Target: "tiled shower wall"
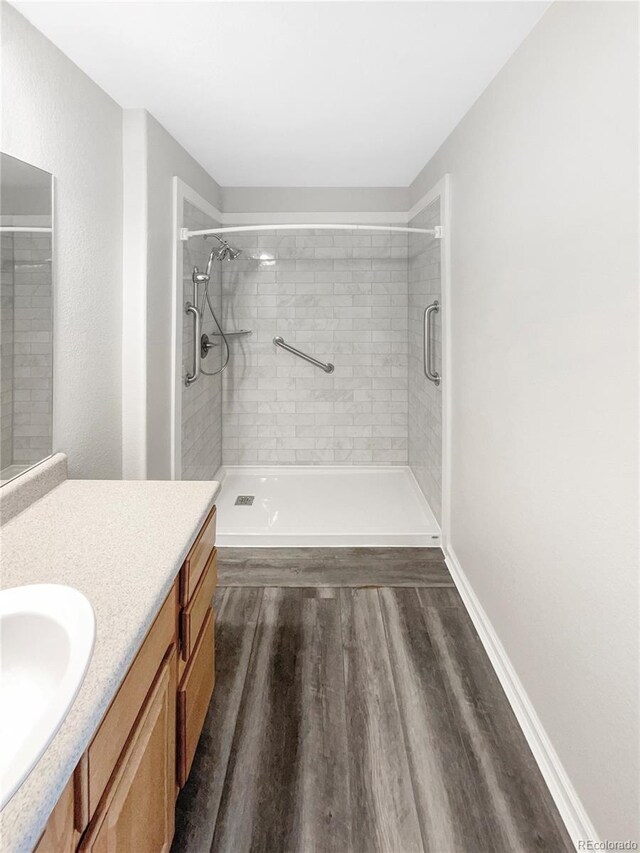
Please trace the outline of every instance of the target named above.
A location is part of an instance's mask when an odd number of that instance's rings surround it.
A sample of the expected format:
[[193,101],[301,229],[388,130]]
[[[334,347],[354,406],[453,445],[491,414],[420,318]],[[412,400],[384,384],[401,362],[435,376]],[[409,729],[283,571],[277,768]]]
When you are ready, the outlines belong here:
[[[224,379],[223,452],[225,464],[406,464],[408,459],[407,421],[408,405],[407,382],[407,234],[397,233],[368,234],[310,230],[285,232],[233,234],[233,243],[243,248],[243,257],[223,267],[223,302],[226,327],[252,329],[252,336],[231,339],[232,358]],[[335,372],[329,375],[272,344],[274,335],[323,361],[335,363]]]
[[4,470],[13,463],[13,360],[14,280],[13,234],[4,232],[1,236],[1,245],[0,296],[1,300],[0,335],[0,378],[1,386],[0,397],[1,427],[0,470]]
[[[182,478],[189,480],[211,480],[222,463],[222,376],[208,376],[203,374],[198,381],[188,387],[182,384]],[[184,302],[194,302],[192,272],[195,265],[202,271],[206,269],[209,253],[217,242],[214,238],[194,237],[183,243],[183,284]],[[184,314],[183,322],[182,376],[193,371],[193,316]],[[185,201],[183,225],[196,230],[215,227],[219,224]],[[214,260],[209,288],[210,297],[219,320],[221,307],[221,263]],[[203,370],[212,372],[219,368],[225,348],[221,345],[211,351],[202,364]],[[207,306],[202,331],[211,336],[213,341],[220,343],[220,339],[212,336],[217,330]],[[203,289],[200,285],[200,298]]]
[[[440,260],[441,242],[427,235],[409,234],[408,284],[409,337],[408,386],[409,390],[408,449],[409,464],[437,520],[441,522],[442,454],[442,385],[437,386],[426,378],[424,371],[424,309],[435,300],[441,300],[441,267]],[[410,222],[410,227],[429,228],[440,224],[440,201],[436,200]],[[442,311],[433,316],[435,371],[442,373]]]
[[1,465],[3,469],[12,464],[30,465],[49,455],[52,447],[52,303],[51,234],[27,233],[3,234],[2,251],[2,451]]

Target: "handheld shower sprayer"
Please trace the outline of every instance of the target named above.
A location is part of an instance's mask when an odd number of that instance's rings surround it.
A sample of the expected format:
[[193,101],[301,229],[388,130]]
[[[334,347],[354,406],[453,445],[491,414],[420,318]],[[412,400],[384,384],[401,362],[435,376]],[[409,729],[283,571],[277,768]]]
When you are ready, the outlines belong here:
[[[213,319],[223,340],[225,348],[225,357],[224,362],[218,370],[211,373],[200,367],[201,372],[210,376],[218,375],[224,371],[229,363],[230,351],[227,339],[219,323],[212,304],[208,290],[210,281],[212,267],[214,259],[232,261],[239,257],[242,251],[229,245],[225,240],[214,234],[213,235],[221,244],[219,248],[213,248],[209,255],[205,272],[201,272],[197,266],[193,267],[192,278],[194,286],[194,308],[199,314],[199,320],[201,324],[204,317],[205,305],[208,305]],[[208,335],[202,333],[200,342],[201,358],[206,358],[210,349],[217,345],[209,341]],[[201,301],[198,307],[198,288],[201,283],[204,287]]]

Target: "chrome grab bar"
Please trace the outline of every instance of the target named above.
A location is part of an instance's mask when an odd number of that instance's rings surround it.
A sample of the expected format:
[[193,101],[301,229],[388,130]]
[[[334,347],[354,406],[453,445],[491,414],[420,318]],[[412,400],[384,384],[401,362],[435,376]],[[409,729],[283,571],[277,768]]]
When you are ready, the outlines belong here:
[[432,304],[427,307],[424,312],[424,370],[425,376],[437,386],[441,383],[441,378],[439,374],[433,370],[432,362],[433,354],[432,325],[431,317],[439,311],[439,303],[436,299]]
[[282,348],[321,369],[326,373],[330,373],[334,372],[334,365],[330,363],[324,363],[316,359],[309,355],[302,352],[286,343],[280,335],[273,338],[273,343],[277,346]]
[[197,306],[191,303],[187,303],[185,309],[185,314],[194,314],[194,337],[193,352],[194,366],[193,373],[185,375],[185,384],[187,387],[194,383],[199,378],[201,363],[201,315]]

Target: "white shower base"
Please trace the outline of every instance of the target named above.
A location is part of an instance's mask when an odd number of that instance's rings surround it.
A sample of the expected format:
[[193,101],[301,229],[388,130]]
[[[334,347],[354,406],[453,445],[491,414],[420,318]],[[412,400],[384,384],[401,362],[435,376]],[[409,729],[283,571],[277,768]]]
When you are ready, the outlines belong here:
[[[216,502],[218,510],[216,543],[222,547],[404,547],[440,547],[440,528],[410,469],[404,466],[370,467],[310,466],[224,466],[215,477],[223,483]],[[236,499],[241,495],[254,497],[253,505],[235,505]]]

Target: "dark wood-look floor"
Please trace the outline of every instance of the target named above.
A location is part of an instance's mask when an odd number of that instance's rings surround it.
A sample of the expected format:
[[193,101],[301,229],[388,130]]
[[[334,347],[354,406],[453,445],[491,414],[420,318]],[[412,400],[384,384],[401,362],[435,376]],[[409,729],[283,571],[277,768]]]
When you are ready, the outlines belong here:
[[223,586],[268,587],[378,587],[382,586],[407,587],[454,586],[440,548],[223,548],[218,551],[218,583]]
[[[502,853],[560,853],[574,850],[533,758],[437,549],[355,549],[350,565],[346,550],[279,555],[221,549],[216,609],[216,686],[190,778],[178,801],[174,851],[181,853]],[[308,581],[327,565],[342,582],[330,587]],[[244,585],[239,566],[243,563],[255,586]],[[435,571],[433,587],[425,582]]]

